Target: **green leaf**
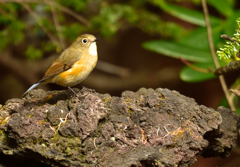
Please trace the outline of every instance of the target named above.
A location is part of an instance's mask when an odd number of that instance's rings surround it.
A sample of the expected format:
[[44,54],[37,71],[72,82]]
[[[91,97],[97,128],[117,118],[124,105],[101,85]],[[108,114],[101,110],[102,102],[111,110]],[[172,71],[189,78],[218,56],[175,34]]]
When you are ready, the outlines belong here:
[[[226,108],[230,108],[227,100],[226,97],[223,97],[219,104],[217,105],[220,106],[224,106]],[[234,104],[237,104],[235,105],[236,107],[236,111],[239,115],[240,113],[240,109],[238,103],[239,105],[239,99],[236,95],[233,99]]]
[[25,37],[24,32],[25,26],[24,22],[16,21],[14,23],[13,21],[10,27],[9,27],[12,32],[14,32],[13,40],[14,44],[18,44],[23,41]]
[[0,40],[1,38],[0,46],[0,50],[4,49],[6,46],[7,48],[7,44],[8,46],[11,42],[11,38],[9,38],[9,31],[7,30],[4,30],[0,31]]
[[42,51],[44,52],[48,52],[52,51],[56,52],[56,48],[57,46],[51,41],[43,41],[41,44]]
[[96,17],[94,17],[91,21],[92,25],[94,28],[98,28],[101,32],[102,35],[106,37],[108,36],[108,37],[112,35],[117,32],[117,31],[121,26],[121,21],[120,23],[119,19],[123,18],[128,7],[129,6],[116,4],[115,5],[107,6],[100,9],[100,14]]
[[172,22],[168,22],[164,21],[157,15],[151,12],[144,10],[138,10],[137,14],[138,18],[138,20],[134,25],[140,26],[141,30],[145,31],[146,33],[154,35],[161,34],[162,37],[167,38],[180,38],[184,35],[186,34],[187,30],[183,30],[185,29],[180,25],[176,23]]
[[[226,97],[223,97],[218,105],[219,106],[223,106],[227,108],[230,108],[227,100]],[[238,108],[237,110],[239,110]]]
[[229,36],[233,36],[234,33],[235,35],[236,31],[234,30],[238,29],[238,26],[236,22],[236,19],[239,18],[240,14],[240,13],[239,9],[238,11],[234,11],[232,15],[231,16],[230,18],[229,16],[225,22],[224,27],[224,33]]
[[171,57],[177,58],[181,58],[189,61],[202,62],[209,62],[212,60],[210,52],[201,50],[199,49],[193,48],[186,46],[180,44],[175,42],[170,42],[159,40],[155,40],[157,41],[150,41],[143,43],[142,47],[143,46],[146,49]]
[[[187,46],[194,48],[201,49],[207,51],[209,51],[209,45],[207,31],[206,27],[199,27],[193,30],[186,36],[179,41],[179,43],[180,43]],[[212,28],[212,33],[213,41],[215,46],[221,41],[220,34],[221,36],[223,28],[222,24],[220,24],[213,27]]]
[[80,1],[78,0],[61,0],[60,2],[63,6],[67,6],[74,9],[74,10],[79,12],[80,11],[85,10],[87,3],[89,0]]
[[[217,77],[212,73],[205,73],[197,71],[192,68],[188,66],[185,66],[180,72],[180,77],[183,81],[188,82],[198,82],[208,80]],[[203,69],[215,69],[214,63],[213,62],[210,62],[206,63],[196,63],[192,65],[194,66]],[[223,66],[227,64],[227,62],[223,61],[219,61],[220,66]]]
[[31,59],[38,59],[42,57],[42,53],[41,49],[38,49],[33,46],[34,45],[29,45],[25,53],[28,58]]
[[64,38],[69,39],[71,41],[75,40],[80,34],[81,33],[84,31],[87,31],[85,26],[82,25],[77,22],[76,23],[68,24],[69,25],[64,25],[59,28],[61,28],[61,32],[63,33]]
[[[188,82],[198,82],[207,80],[217,77],[212,73],[204,73],[194,70],[188,66],[186,66],[181,70],[180,75],[180,77],[183,81]],[[204,69],[208,69],[210,67],[214,69],[214,67],[213,63],[197,63],[192,65],[194,65],[194,66]]]
[[[168,3],[164,3],[164,1],[158,0],[153,0],[153,3],[158,6],[166,12],[167,12],[176,17],[185,21],[201,26],[206,26],[205,21],[204,14],[201,12],[194,10],[185,8],[175,5],[170,4]],[[217,17],[210,16],[210,20],[212,24],[218,24],[220,23],[220,19],[216,18]]]
[[227,17],[230,17],[232,14],[234,10],[233,5],[226,0],[209,0],[206,2],[218,10],[218,12],[219,12],[223,15]]

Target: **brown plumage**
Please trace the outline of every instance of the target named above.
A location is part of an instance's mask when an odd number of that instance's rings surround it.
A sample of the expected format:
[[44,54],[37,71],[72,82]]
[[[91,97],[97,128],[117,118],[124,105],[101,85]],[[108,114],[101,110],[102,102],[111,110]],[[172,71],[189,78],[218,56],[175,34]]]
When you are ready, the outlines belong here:
[[94,43],[98,40],[92,35],[88,34],[84,34],[80,36],[64,51],[62,53],[52,64],[48,69],[45,74],[39,82],[31,86],[23,95],[24,95],[28,92],[33,89],[40,84],[54,83],[62,86],[67,87],[72,90],[70,87],[78,84],[82,81],[88,76],[95,66],[98,58],[97,53],[96,43]]

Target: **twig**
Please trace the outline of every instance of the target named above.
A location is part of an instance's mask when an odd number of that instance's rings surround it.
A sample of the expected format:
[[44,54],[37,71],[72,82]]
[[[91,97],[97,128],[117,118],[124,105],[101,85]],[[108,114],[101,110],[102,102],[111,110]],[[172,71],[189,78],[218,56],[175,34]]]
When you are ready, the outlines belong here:
[[[81,22],[86,26],[89,28],[90,26],[90,24],[87,19],[86,19],[72,10],[70,10],[70,9],[63,6],[59,4],[54,2],[55,1],[46,0],[42,2],[51,6],[53,6],[60,9],[62,11],[70,15],[76,19]],[[29,0],[30,3],[32,0]],[[40,2],[41,4],[41,1]]]
[[29,6],[29,5],[22,3],[21,4],[33,17],[39,25],[48,36],[55,45],[57,46],[58,44],[57,40],[53,34],[46,29],[48,28],[44,28],[46,27],[39,21],[40,19]]
[[102,71],[116,75],[123,77],[129,77],[130,75],[130,70],[126,68],[115,65],[102,61],[99,60],[97,65],[96,68]]
[[160,129],[158,126],[157,133],[157,135],[158,137],[158,133]]
[[233,42],[237,41],[235,40],[231,37],[224,34],[222,34],[221,36],[220,34],[220,38],[228,40],[232,42]]
[[93,143],[94,143],[95,150],[96,149],[98,149],[96,145],[96,141],[95,143],[96,138],[95,136]]
[[225,66],[220,67],[215,70],[214,75],[218,76],[223,75],[234,72],[235,71],[239,71],[240,69],[240,61],[236,60],[233,60]]
[[0,61],[0,65],[1,67],[5,67],[7,70],[8,71],[12,72],[15,76],[15,77],[19,79],[23,82],[29,84],[29,85],[37,81],[39,79],[36,76],[36,74],[40,71],[36,71],[34,70],[30,73],[23,61],[16,59],[10,54],[10,52],[6,51],[1,52]]
[[56,30],[58,34],[58,39],[59,37],[60,43],[61,45],[63,50],[67,49],[66,48],[66,44],[63,38],[63,36],[60,30],[60,25],[58,20],[57,17],[56,9],[51,6],[52,16],[53,16],[53,20]]
[[[239,46],[240,42],[236,40],[232,37],[228,36],[224,34],[220,36],[223,40],[224,39],[228,40],[232,42],[232,45],[236,44],[237,42]],[[236,54],[237,57],[240,58],[240,49]],[[228,54],[227,52],[226,54]]]
[[57,133],[63,123],[66,123],[68,118],[67,118],[69,114],[70,113],[66,114],[66,117],[64,118],[56,118],[60,120],[60,122],[57,126],[57,128],[55,134]]
[[235,89],[230,89],[230,93],[231,92],[237,96],[240,97],[240,91],[239,91]]
[[[234,92],[235,90],[239,90],[240,89],[240,85],[236,85],[238,86],[233,89],[230,89],[230,92],[233,94],[230,94],[230,98],[232,102],[233,100],[233,99],[236,94]],[[234,87],[232,86],[231,86],[232,88]],[[238,96],[238,95],[237,94],[237,96]],[[239,95],[239,97],[240,97],[240,96]]]
[[[8,14],[7,12],[2,9],[0,9],[0,14],[5,16],[6,17],[11,20],[15,20],[14,19],[12,16],[13,15]],[[3,4],[4,5],[6,6],[4,7],[9,7],[7,5]]]
[[13,2],[22,4],[23,3],[34,3],[45,4],[51,6],[52,6],[59,9],[64,12],[70,15],[76,19],[81,22],[88,27],[90,27],[90,25],[88,21],[83,17],[78,14],[72,10],[70,10],[70,9],[63,6],[59,4],[54,2],[55,1],[47,0],[42,1],[38,0],[0,0],[0,3],[4,3]]
[[120,134],[116,134],[115,137],[117,139],[130,146],[135,147],[137,146],[135,144],[130,142],[130,140],[129,142],[125,136],[125,138],[121,135]]
[[202,73],[211,73],[215,70],[209,69],[205,69],[195,66],[191,63],[181,58],[180,59],[181,61],[188,66],[194,70]]
[[[219,68],[220,67],[216,56],[213,43],[211,27],[209,17],[207,5],[205,0],[201,0],[203,8],[205,19],[207,30],[209,45],[212,57],[216,68]],[[223,76],[219,76],[219,79],[223,90],[229,105],[232,111],[235,111],[236,110],[234,104],[233,106],[233,102],[230,99],[230,97],[227,86],[225,80]]]

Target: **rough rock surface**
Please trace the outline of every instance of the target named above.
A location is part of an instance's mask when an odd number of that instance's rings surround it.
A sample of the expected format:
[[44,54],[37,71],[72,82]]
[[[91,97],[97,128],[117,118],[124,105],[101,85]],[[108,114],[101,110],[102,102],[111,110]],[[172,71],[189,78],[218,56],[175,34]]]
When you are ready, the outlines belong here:
[[191,98],[185,97],[177,92],[159,88],[155,90],[142,88],[136,92],[126,91],[122,93],[122,97],[112,97],[107,94],[100,94],[91,89],[83,88],[79,93],[79,89],[73,89],[78,93],[78,97],[73,94],[69,91],[58,91],[46,92],[42,90],[33,90],[25,97],[21,99],[11,99],[7,101],[5,105],[0,107],[0,158],[0,166],[71,166],[75,167],[86,166],[114,167],[175,166],[188,166],[194,163],[200,155],[207,157],[219,156],[224,157],[228,156],[235,145],[237,140],[237,131],[239,128],[239,115],[221,106],[216,110],[198,104]]

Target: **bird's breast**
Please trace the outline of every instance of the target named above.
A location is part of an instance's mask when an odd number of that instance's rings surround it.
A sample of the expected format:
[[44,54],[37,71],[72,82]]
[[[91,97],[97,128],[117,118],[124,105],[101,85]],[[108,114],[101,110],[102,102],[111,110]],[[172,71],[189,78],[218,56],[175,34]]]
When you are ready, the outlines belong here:
[[70,69],[64,72],[63,72],[56,76],[52,79],[52,83],[56,83],[57,84],[65,87],[69,86],[73,86],[78,84],[84,80],[90,73],[96,65],[98,57],[96,56],[98,55],[93,55],[89,53],[88,55],[82,55],[80,59],[75,63],[73,65]]
[[89,54],[93,56],[97,56],[97,49],[95,41],[93,44],[92,42],[89,48]]

